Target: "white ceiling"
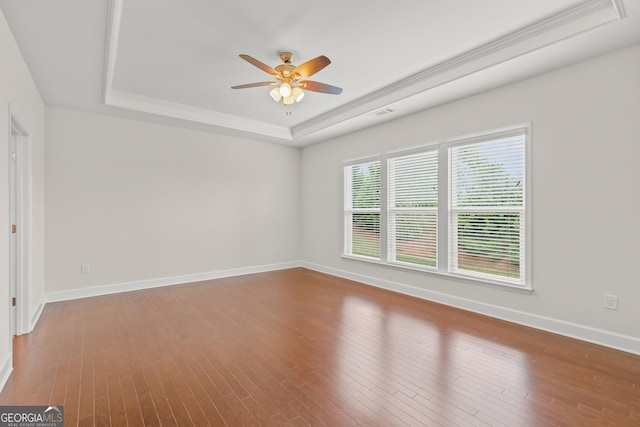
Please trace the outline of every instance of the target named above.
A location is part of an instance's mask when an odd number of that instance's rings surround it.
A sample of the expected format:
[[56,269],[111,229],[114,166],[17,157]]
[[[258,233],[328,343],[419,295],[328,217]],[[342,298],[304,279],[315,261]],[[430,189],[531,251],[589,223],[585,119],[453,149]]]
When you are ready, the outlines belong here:
[[[303,146],[479,92],[640,42],[640,0],[397,0],[389,3],[364,0],[277,3],[254,0],[232,2],[209,0],[56,0],[0,0],[0,5],[46,104],[115,115],[298,146]],[[344,88],[340,96],[309,92],[301,102],[289,108],[274,102],[268,94],[270,86],[238,90],[229,89],[233,85],[272,80],[270,76],[237,56],[245,53],[273,67],[281,63],[277,52],[290,49],[297,65],[324,54],[333,62],[311,79]],[[375,114],[390,109],[388,114]]]

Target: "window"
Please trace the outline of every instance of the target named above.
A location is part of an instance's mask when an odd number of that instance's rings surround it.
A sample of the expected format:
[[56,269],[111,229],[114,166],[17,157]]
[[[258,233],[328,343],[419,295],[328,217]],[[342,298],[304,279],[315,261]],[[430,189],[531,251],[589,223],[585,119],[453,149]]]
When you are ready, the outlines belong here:
[[480,276],[497,276],[504,279],[514,279],[521,282],[521,270],[525,265],[524,258],[524,175],[525,165],[524,134],[515,136],[474,143],[463,144],[449,148],[450,169],[449,173],[450,191],[450,247],[452,255],[449,261],[451,271]]
[[381,254],[380,222],[381,208],[381,196],[380,192],[381,186],[381,161],[374,161],[345,167],[345,254],[379,259]]
[[408,152],[388,154],[375,159],[345,164],[345,239],[344,256],[406,268],[517,287],[530,288],[528,257],[527,176],[527,151],[529,127],[523,127],[461,140],[452,140]]
[[436,150],[388,159],[389,183],[388,187],[389,201],[389,261],[399,263],[429,267],[437,267],[437,258],[438,174],[438,153]]

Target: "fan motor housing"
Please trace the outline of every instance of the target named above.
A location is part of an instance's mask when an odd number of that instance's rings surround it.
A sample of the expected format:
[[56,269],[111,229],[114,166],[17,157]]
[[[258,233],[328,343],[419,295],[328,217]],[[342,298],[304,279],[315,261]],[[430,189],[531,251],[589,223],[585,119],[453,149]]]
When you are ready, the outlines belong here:
[[275,70],[279,72],[282,76],[286,78],[291,77],[291,73],[296,67],[295,65],[286,63],[282,64],[275,67]]

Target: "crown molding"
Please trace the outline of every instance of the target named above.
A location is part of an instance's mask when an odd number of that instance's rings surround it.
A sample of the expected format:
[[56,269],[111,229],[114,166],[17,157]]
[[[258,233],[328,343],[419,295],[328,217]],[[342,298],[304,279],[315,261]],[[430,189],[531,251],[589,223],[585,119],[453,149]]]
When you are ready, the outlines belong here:
[[587,0],[561,12],[546,18],[419,72],[406,78],[318,116],[293,128],[292,132],[294,139],[307,135],[352,118],[370,113],[390,104],[471,74],[499,64],[612,21],[625,19],[626,15],[620,0]]
[[123,0],[110,0],[108,7],[108,16],[106,40],[103,79],[103,103],[107,104],[107,98],[111,90],[116,61],[120,30],[120,25],[122,17],[123,4]]
[[146,113],[202,124],[209,125],[246,132],[258,134],[286,141],[292,141],[292,137],[290,129],[250,120],[231,115],[216,112],[211,110],[140,95],[129,92],[110,89],[106,93],[104,102],[106,105]]
[[626,13],[622,0],[612,0],[615,9],[619,20],[623,20],[627,17]]
[[122,17],[124,0],[110,0],[103,85],[103,103],[110,106],[249,133],[277,139],[288,143],[317,133],[349,120],[369,114],[376,110],[418,94],[501,64],[518,57],[610,22],[627,18],[622,0],[586,0],[560,12],[421,71],[376,91],[326,112],[291,128],[280,127],[214,111],[113,89],[112,85],[116,66],[120,27]]

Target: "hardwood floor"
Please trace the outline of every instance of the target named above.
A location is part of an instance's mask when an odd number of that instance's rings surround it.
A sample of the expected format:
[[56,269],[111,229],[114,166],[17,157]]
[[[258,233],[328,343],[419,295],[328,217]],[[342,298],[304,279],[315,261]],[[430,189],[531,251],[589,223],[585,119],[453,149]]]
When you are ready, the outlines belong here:
[[272,426],[435,426],[640,425],[640,357],[512,324],[303,269],[294,269],[50,304],[48,303],[34,332],[14,339],[15,369],[0,397],[0,405],[64,405],[66,425]]

